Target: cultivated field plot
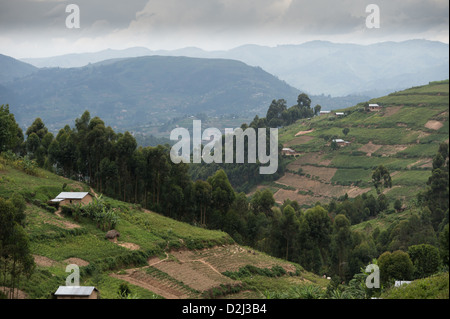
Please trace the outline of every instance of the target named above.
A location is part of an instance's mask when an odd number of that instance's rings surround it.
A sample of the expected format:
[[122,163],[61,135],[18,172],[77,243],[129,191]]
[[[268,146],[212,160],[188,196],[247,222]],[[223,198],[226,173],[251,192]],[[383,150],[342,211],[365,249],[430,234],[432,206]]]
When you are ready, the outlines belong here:
[[318,152],[311,152],[302,155],[298,157],[295,161],[289,164],[288,169],[295,170],[301,167],[306,164],[310,164],[328,166],[331,162],[331,161],[324,158],[324,155]]
[[282,189],[279,189],[274,195],[275,202],[281,205],[284,201],[288,199],[297,201],[299,205],[303,205],[310,206],[319,201],[323,203],[328,203],[326,202],[331,201],[331,198],[318,197],[311,195],[304,195],[297,192],[299,191],[294,191]]
[[299,191],[308,192],[314,194],[314,196],[327,198],[336,198],[344,195],[347,193],[349,197],[353,198],[366,192],[371,189],[362,189],[357,187],[343,186],[338,185],[334,186],[317,180],[313,180],[304,176],[303,176],[288,173],[276,182],[284,185],[291,186]]
[[[191,250],[183,249],[166,253],[166,257],[162,259],[153,257],[148,260],[149,265],[141,268],[129,269],[124,272],[110,274],[112,277],[126,281],[134,285],[148,290],[164,298],[172,299],[201,298],[204,292],[224,285],[237,285],[242,283],[221,274],[226,271],[234,272],[248,265],[260,268],[271,268],[275,266],[281,266],[288,272],[295,272],[296,268],[293,264],[238,245],[224,245],[200,250]],[[298,277],[297,282],[305,281]],[[245,293],[242,290],[239,294]]]
[[285,147],[289,147],[293,146],[300,145],[307,143],[314,139],[314,137],[310,136],[303,136],[305,135],[296,137],[290,141],[284,144]]

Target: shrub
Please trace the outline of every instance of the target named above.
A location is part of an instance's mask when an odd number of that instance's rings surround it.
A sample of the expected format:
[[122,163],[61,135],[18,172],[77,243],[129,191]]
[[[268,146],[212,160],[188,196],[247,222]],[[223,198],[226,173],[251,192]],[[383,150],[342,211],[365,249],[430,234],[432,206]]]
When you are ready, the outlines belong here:
[[267,268],[259,268],[255,266],[251,265],[247,265],[242,267],[236,272],[226,271],[222,274],[224,275],[231,278],[231,279],[238,280],[243,278],[250,277],[253,275],[257,275],[269,277],[279,277],[284,275],[287,273],[282,266],[274,265],[271,269]]
[[414,265],[415,270],[414,275],[415,278],[422,278],[427,277],[437,272],[439,268],[440,264],[440,257],[438,248],[435,247],[428,244],[422,244],[408,247],[408,254]]
[[388,284],[395,280],[410,280],[413,278],[414,268],[413,264],[408,254],[405,252],[399,250],[392,252],[385,252],[380,256],[378,260],[378,264],[380,269],[380,273],[381,281]]

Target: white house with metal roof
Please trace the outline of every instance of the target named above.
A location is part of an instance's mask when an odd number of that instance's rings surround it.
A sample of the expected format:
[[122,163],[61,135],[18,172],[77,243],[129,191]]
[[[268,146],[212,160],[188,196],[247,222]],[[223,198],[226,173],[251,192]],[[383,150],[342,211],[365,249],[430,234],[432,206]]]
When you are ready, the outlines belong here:
[[92,286],[60,286],[54,294],[55,295],[57,299],[97,299],[99,298],[99,294],[98,290],[94,287]]
[[93,200],[93,196],[88,192],[62,192],[57,196],[49,202],[53,203],[58,204],[60,205],[77,204],[88,204]]

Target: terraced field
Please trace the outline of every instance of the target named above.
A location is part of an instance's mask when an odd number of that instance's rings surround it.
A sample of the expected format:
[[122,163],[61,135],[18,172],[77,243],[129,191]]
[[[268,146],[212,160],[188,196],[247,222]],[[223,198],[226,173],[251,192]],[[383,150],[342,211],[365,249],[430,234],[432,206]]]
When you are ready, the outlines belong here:
[[[239,294],[246,292],[254,298],[263,298],[261,294],[252,290],[251,286],[244,288],[242,281],[234,280],[224,275],[225,272],[234,272],[248,265],[263,269],[278,266],[282,267],[287,273],[295,273],[297,268],[294,264],[271,257],[251,249],[244,248],[238,245],[225,245],[201,250],[189,250],[183,249],[167,253],[165,258],[152,257],[148,261],[148,266],[130,269],[110,274],[110,276],[130,283],[156,293],[164,298],[171,299],[202,298],[206,292],[224,286],[240,288],[234,293]],[[311,282],[301,276],[294,276],[296,284]],[[322,278],[312,276],[318,283]],[[261,280],[269,280],[267,277]],[[227,296],[232,297],[232,293]]]
[[[449,81],[441,81],[399,92],[367,102],[377,103],[383,107],[379,112],[366,112],[363,102],[355,107],[333,111],[345,112],[345,116],[324,115],[301,121],[280,130],[280,141],[286,147],[294,148],[296,156],[286,157],[288,173],[270,186],[276,200],[280,203],[287,199],[296,200],[302,205],[309,206],[317,202],[326,203],[346,194],[351,198],[366,192],[375,192],[371,182],[372,171],[379,165],[383,165],[389,170],[393,180],[393,188],[385,190],[385,194],[392,200],[399,197],[404,200],[411,201],[419,189],[423,187],[431,174],[432,160],[438,149],[440,143],[449,141]],[[335,150],[331,149],[331,140],[338,138],[350,142],[347,146],[342,146]],[[343,128],[349,128],[348,134],[344,134]]]

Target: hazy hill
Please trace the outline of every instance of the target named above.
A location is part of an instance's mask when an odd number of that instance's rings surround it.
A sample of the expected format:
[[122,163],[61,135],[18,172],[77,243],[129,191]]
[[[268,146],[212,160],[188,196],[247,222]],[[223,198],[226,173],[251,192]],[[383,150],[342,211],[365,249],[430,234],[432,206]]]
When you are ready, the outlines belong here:
[[144,57],[104,61],[97,64],[89,65],[82,68],[45,68],[9,83],[5,85],[9,92],[0,96],[1,103],[9,103],[12,111],[21,125],[29,125],[37,117],[41,117],[50,129],[60,127],[89,109],[92,115],[99,115],[106,121],[119,128],[129,129],[133,126],[165,123],[174,117],[200,113],[212,116],[227,114],[242,114],[249,118],[257,114],[265,114],[267,107],[273,99],[284,97],[291,105],[295,104],[299,91],[258,67],[251,67],[241,62],[223,59],[205,59],[177,57],[149,56]]
[[399,90],[418,85],[422,85],[435,80],[442,80],[449,77],[449,44],[424,40],[411,40],[403,42],[386,42],[369,45],[346,44],[334,43],[323,41],[313,41],[298,45],[282,45],[275,47],[271,47],[255,45],[246,45],[225,51],[206,51],[196,48],[187,48],[175,50],[167,50],[153,51],[143,48],[133,48],[125,50],[107,50],[96,53],[77,54],[37,59],[24,59],[24,61],[40,67],[47,66],[74,67],[96,62],[107,59],[146,55],[182,56],[208,58],[222,58],[238,60],[250,65],[260,67],[297,88],[305,91],[311,95],[329,94],[333,96],[360,95],[367,95],[371,97],[381,96],[395,90]]
[[[34,72],[38,69],[32,65],[22,62],[11,57],[0,54],[0,84],[2,84],[13,80],[30,74]],[[0,94],[2,94],[2,88],[0,85]]]
[[35,58],[28,58],[20,59],[23,61],[39,68],[50,67],[50,68],[54,67],[69,68],[80,67],[106,60],[121,58],[128,58],[152,55],[152,51],[146,48],[140,47],[127,48],[129,49],[119,50],[108,49],[97,52],[85,53],[76,53],[57,56],[53,57]]

